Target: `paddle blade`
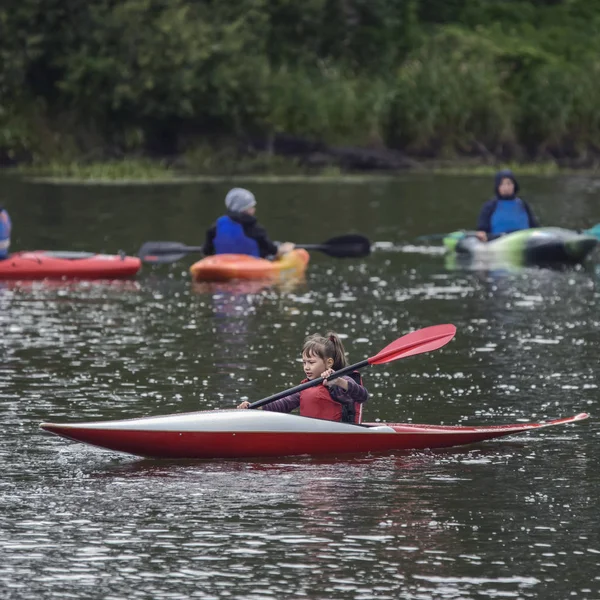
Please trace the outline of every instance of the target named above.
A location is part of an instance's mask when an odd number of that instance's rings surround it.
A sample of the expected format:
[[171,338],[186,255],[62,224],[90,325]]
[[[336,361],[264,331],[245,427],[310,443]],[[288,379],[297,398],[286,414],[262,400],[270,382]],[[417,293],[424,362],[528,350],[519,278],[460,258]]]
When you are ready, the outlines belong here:
[[138,253],[139,258],[145,262],[154,264],[161,263],[167,263],[174,262],[183,258],[188,254],[192,252],[201,252],[201,248],[195,247],[189,247],[179,242],[163,241],[151,241],[143,244]]
[[368,256],[371,251],[371,243],[369,239],[363,236],[356,234],[348,234],[329,239],[322,244],[312,245],[297,245],[297,247],[309,250],[318,250],[332,257],[339,258],[360,258]]
[[451,324],[444,324],[424,328],[410,333],[396,340],[384,348],[376,355],[368,359],[368,363],[372,365],[376,365],[388,363],[401,358],[404,358],[438,349],[447,344],[454,336],[456,332],[456,327]]

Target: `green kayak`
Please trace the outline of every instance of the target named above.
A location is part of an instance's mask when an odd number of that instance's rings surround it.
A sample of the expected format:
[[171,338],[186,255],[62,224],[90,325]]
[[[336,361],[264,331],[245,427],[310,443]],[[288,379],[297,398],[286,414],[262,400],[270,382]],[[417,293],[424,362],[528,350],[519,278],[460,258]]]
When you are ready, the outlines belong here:
[[543,227],[518,231],[501,236],[487,242],[479,241],[474,231],[457,231],[449,234],[442,240],[449,253],[455,254],[457,258],[479,260],[488,262],[508,264],[515,266],[534,266],[549,267],[572,266],[582,263],[599,242],[599,238],[590,230],[581,233],[561,228],[551,227]]

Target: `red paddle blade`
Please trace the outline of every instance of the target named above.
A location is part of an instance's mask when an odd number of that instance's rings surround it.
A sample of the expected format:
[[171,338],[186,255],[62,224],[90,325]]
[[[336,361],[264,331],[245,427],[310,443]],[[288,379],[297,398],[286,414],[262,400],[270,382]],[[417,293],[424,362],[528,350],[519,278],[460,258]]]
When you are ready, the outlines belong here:
[[428,327],[412,332],[396,340],[384,348],[376,355],[367,359],[369,364],[373,365],[384,364],[399,359],[438,349],[447,344],[454,336],[456,332],[456,327],[450,323]]

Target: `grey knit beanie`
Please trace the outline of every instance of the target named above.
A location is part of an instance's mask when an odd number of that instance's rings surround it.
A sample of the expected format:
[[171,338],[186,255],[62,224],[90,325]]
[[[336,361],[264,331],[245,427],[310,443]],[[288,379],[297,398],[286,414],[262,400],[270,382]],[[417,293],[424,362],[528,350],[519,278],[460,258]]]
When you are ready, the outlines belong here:
[[256,205],[256,200],[253,194],[245,188],[233,188],[226,194],[225,202],[227,209],[232,212],[241,212]]

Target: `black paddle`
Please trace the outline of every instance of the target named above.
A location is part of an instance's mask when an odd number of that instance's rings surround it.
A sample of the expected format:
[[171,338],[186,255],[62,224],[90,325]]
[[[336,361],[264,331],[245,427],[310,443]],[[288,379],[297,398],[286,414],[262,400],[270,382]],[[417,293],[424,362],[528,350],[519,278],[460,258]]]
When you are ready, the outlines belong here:
[[[356,234],[348,234],[329,239],[321,244],[296,244],[296,248],[301,248],[320,251],[330,256],[338,258],[361,258],[369,255],[371,250],[371,243],[366,237]],[[150,242],[143,243],[138,253],[142,261],[153,264],[174,262],[191,253],[202,253],[202,246],[187,246],[179,242],[163,241]]]
[[[416,239],[416,241],[432,241],[441,240],[455,232],[443,233],[428,234],[419,236]],[[598,223],[591,228],[579,231],[580,233],[592,236],[600,239],[600,223]],[[499,237],[504,234],[497,234],[495,235],[487,235],[488,242]]]
[[[451,324],[444,324],[424,328],[410,333],[399,338],[387,346],[374,356],[339,370],[330,375],[326,380],[333,380],[343,375],[368,365],[385,364],[400,359],[438,349],[447,344],[454,336],[457,328]],[[248,408],[258,408],[274,401],[320,384],[326,379],[318,378],[266,398],[251,403]]]
[[368,238],[357,234],[348,234],[332,238],[321,244],[296,244],[295,248],[302,248],[308,250],[315,250],[320,251],[332,257],[339,258],[360,258],[368,256],[371,251],[371,243]]

